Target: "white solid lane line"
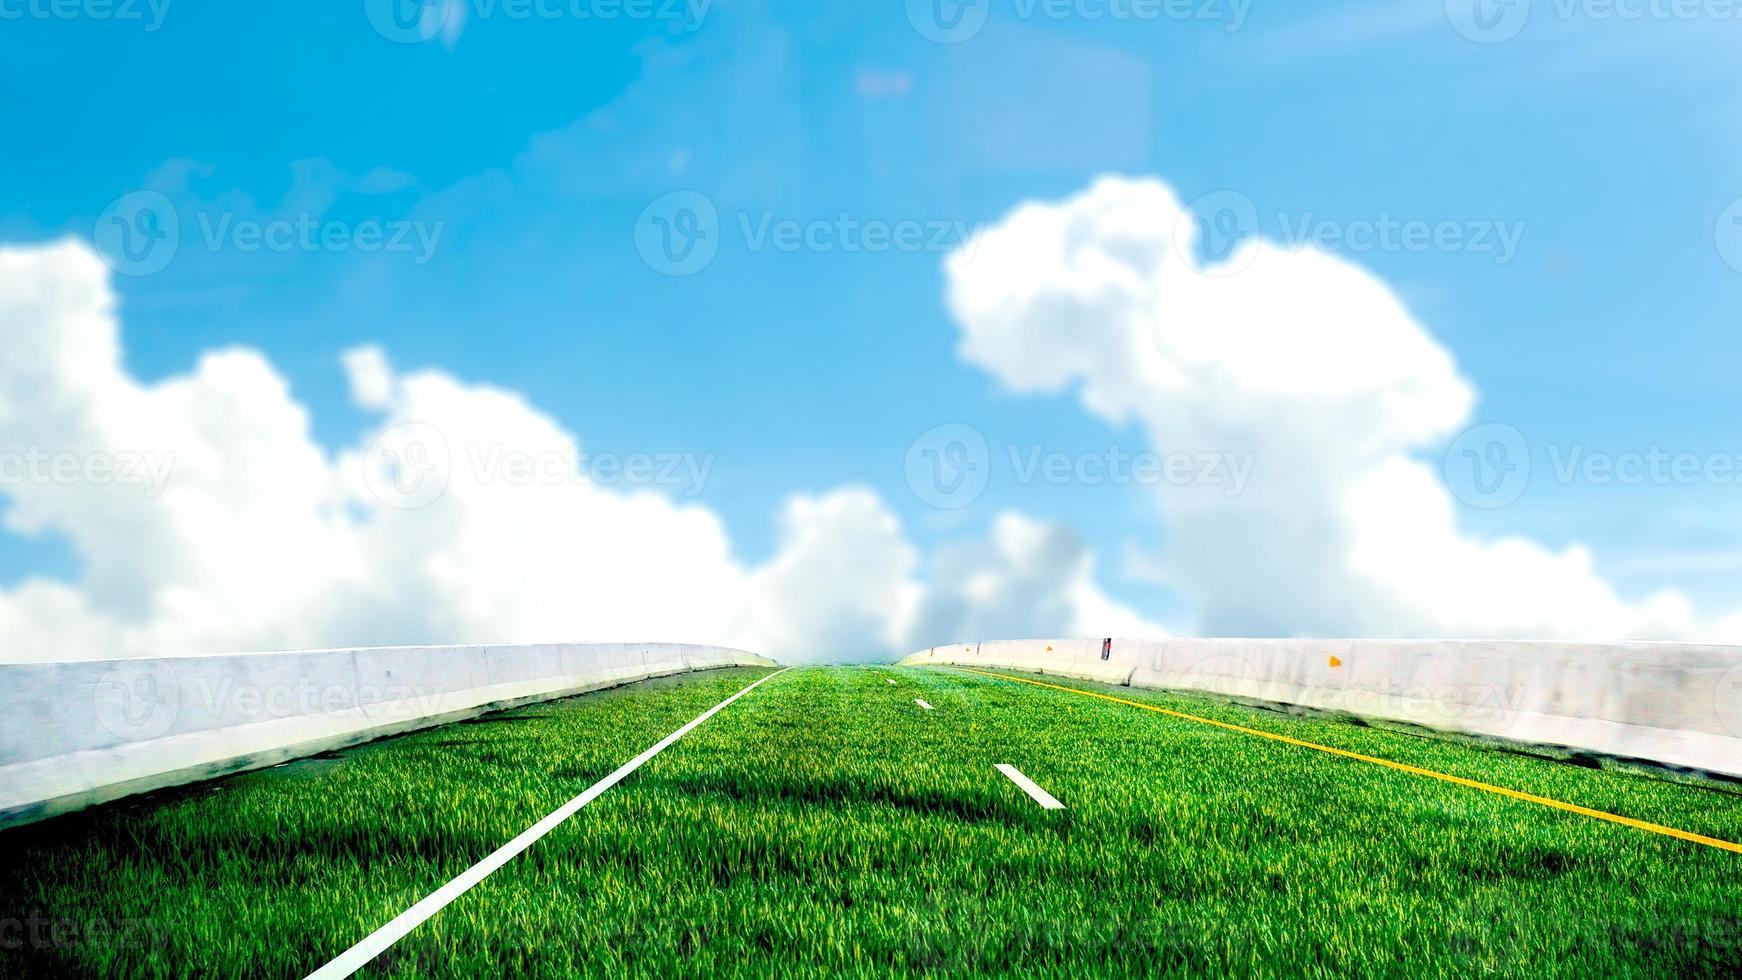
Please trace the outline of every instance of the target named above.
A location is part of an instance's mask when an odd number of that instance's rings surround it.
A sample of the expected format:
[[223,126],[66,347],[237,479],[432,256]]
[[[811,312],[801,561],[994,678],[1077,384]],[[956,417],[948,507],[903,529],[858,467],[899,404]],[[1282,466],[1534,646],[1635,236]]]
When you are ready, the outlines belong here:
[[916,698],[915,703],[919,705],[923,709],[929,711],[934,710],[933,706],[926,702],[925,700]]
[[504,865],[661,752],[719,712],[757,687],[791,668],[783,668],[754,682],[666,737],[475,865],[309,976],[307,980],[339,980],[350,977],[397,941]]
[[1039,786],[1013,766],[1006,764],[997,764],[996,769],[1007,777],[1045,809],[1050,810],[1065,810],[1065,805]]

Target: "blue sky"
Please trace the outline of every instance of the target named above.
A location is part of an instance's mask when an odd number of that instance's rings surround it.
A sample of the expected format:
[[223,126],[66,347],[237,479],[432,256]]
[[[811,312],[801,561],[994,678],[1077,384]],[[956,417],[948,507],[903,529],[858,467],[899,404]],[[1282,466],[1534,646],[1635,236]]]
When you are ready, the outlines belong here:
[[[1052,16],[1028,3],[992,1],[984,28],[956,44],[923,37],[924,4],[713,1],[700,19],[575,17],[566,3],[524,20],[485,0],[424,43],[396,43],[372,27],[366,2],[266,5],[174,0],[158,22],[26,16],[0,21],[0,69],[13,96],[0,105],[0,241],[18,244],[91,236],[99,214],[130,191],[162,191],[183,215],[182,247],[160,273],[118,277],[127,368],[147,382],[187,372],[203,351],[238,345],[263,352],[309,411],[316,440],[335,453],[371,424],[348,395],[341,352],[378,344],[400,368],[426,367],[518,392],[596,450],[712,453],[715,467],[699,499],[719,514],[746,562],[775,551],[775,515],[786,495],[865,483],[889,504],[922,552],[985,530],[1007,508],[1074,528],[1100,557],[1099,584],[1120,601],[1161,622],[1190,621],[1190,603],[1130,568],[1171,533],[1144,487],[991,481],[983,498],[964,510],[932,509],[907,486],[903,459],[914,439],[940,423],[969,422],[990,442],[1074,453],[1147,446],[1143,432],[1084,410],[1072,391],[1023,395],[959,355],[943,263],[960,227],[993,226],[1024,201],[1065,199],[1104,174],[1161,178],[1186,202],[1217,191],[1244,194],[1270,239],[1309,216],[1343,226],[1379,218],[1517,227],[1517,253],[1347,249],[1344,256],[1389,285],[1480,393],[1473,420],[1505,422],[1527,436],[1537,477],[1510,507],[1459,509],[1472,534],[1523,534],[1553,549],[1581,541],[1624,597],[1669,586],[1722,608],[1742,581],[1739,487],[1707,480],[1635,487],[1547,478],[1555,451],[1739,453],[1742,270],[1726,263],[1721,216],[1742,194],[1742,84],[1735,71],[1737,19],[1603,19],[1592,8],[1538,1],[1517,37],[1484,45],[1458,33],[1445,0],[1305,4],[1208,2],[1192,16]],[[312,249],[272,254],[201,243],[198,215],[287,215],[305,210],[339,222],[414,221],[441,233],[429,256]],[[637,250],[637,221],[673,191],[700,191],[720,214],[718,256],[692,276],[664,275]],[[756,247],[743,232],[758,221],[834,222],[840,219],[922,225],[945,245],[882,252]],[[0,537],[0,581],[76,573],[78,559],[53,535]]]

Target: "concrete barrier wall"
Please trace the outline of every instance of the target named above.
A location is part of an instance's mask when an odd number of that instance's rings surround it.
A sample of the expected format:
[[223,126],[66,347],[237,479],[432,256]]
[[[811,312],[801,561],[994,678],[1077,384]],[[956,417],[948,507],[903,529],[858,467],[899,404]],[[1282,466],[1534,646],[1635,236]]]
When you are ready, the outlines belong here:
[[0,665],[0,827],[24,823],[132,794],[255,768],[508,707],[684,672],[736,666],[774,666],[758,655],[721,648],[668,644],[552,645],[366,649],[155,659]]
[[1414,723],[1432,728],[1558,746],[1742,777],[1742,648],[1668,643],[1574,643],[1514,641],[1114,640],[1110,658],[1101,660],[1102,641],[1042,640],[956,644],[915,653],[903,663],[1003,668],[1145,688],[1204,692]]

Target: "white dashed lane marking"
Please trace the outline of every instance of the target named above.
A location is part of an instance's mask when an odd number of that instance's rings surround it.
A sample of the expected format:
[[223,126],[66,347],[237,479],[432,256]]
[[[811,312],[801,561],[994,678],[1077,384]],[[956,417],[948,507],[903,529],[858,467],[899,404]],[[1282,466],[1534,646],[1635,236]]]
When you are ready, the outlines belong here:
[[995,768],[1007,777],[1045,809],[1050,810],[1065,810],[1065,805],[1039,786],[1013,766],[1006,764],[997,764]]

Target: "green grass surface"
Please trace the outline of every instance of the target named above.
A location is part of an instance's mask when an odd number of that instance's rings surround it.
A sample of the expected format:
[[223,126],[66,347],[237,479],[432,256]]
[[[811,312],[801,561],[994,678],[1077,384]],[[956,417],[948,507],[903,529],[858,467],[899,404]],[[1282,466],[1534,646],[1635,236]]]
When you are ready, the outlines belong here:
[[[402,941],[362,974],[379,977],[946,975],[989,973],[1032,975],[1732,976],[1742,970],[1742,856],[1386,769],[1059,691],[944,670],[811,668],[785,672],[710,720]],[[0,975],[303,977],[671,731],[766,672],[734,669],[625,688],[396,739],[345,753],[5,832],[0,917],[39,925],[0,932]],[[1742,798],[1732,785],[1570,765],[1458,742],[1181,696],[1063,682],[1733,840],[1742,840]],[[1047,813],[993,768],[1011,762],[1070,807]]]

